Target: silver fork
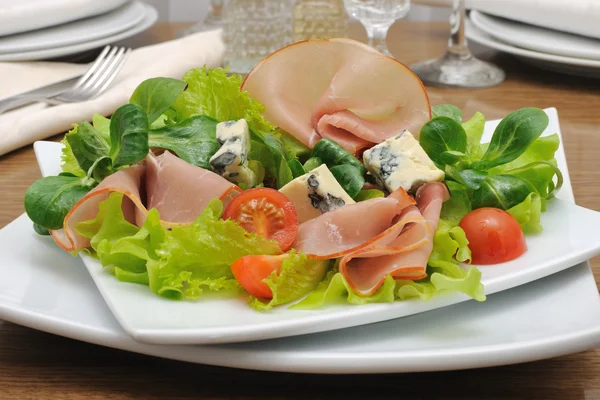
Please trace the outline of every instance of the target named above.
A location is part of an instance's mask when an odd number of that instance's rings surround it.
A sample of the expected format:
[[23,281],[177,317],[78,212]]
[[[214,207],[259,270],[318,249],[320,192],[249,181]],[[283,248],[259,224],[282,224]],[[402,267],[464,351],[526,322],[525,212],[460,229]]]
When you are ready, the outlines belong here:
[[132,48],[116,47],[106,46],[90,67],[72,87],[44,96],[33,94],[27,94],[19,95],[0,101],[0,114],[10,109],[37,102],[41,102],[53,105],[85,101],[96,97],[105,91],[116,77],[125,63],[128,56]]

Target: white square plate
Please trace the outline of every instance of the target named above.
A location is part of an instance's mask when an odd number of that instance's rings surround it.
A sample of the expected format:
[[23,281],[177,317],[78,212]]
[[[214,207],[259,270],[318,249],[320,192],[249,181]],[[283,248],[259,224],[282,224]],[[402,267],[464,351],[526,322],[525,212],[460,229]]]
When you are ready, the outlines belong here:
[[[191,302],[187,301],[177,302],[166,300],[154,294],[145,286],[120,282],[105,271],[97,261],[82,253],[83,261],[109,307],[125,331],[138,341],[159,344],[197,344],[239,342],[313,333],[367,324],[406,316],[470,300],[467,296],[456,294],[440,296],[429,301],[408,301],[360,306],[338,306],[309,311],[289,310],[283,306],[268,313],[259,313],[249,308],[242,298],[224,299],[212,298]],[[595,228],[600,225],[600,213],[571,204],[572,192],[564,191],[559,198],[549,203],[548,210],[542,216],[543,234],[528,237],[528,251],[518,259],[507,263],[481,268],[486,294],[492,294],[542,278],[587,260],[600,252],[600,239]],[[60,144],[48,142],[37,142],[34,146],[43,175],[52,175],[59,172]],[[565,176],[565,187],[571,188],[562,144],[556,155],[559,166]],[[556,109],[548,109],[550,124],[544,134],[560,133]],[[489,138],[498,121],[487,123],[485,137]]]

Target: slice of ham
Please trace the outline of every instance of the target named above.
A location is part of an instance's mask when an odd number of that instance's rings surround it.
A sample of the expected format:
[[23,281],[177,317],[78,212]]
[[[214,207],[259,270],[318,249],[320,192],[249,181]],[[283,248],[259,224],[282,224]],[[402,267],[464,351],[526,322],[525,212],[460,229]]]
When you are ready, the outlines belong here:
[[168,228],[176,225],[189,224],[195,220],[213,198],[220,198],[226,204],[242,190],[213,172],[191,165],[167,151],[159,156],[149,154],[144,161],[115,173],[106,178],[95,188],[74,205],[65,218],[63,229],[50,231],[57,244],[70,253],[90,246],[90,240],[76,233],[75,228],[77,223],[93,219],[99,211],[99,203],[107,199],[112,192],[124,193],[122,208],[127,220],[140,226],[144,223],[149,209],[156,208],[161,218],[161,224]]
[[[197,218],[212,199],[218,197],[223,200],[225,205],[236,195],[241,192],[240,188],[213,172],[190,164],[169,152],[166,152],[157,157],[149,155],[146,160],[147,172],[146,179],[147,209],[156,208],[163,221],[163,226],[171,226],[192,222]],[[137,222],[140,226],[145,218],[145,214],[143,220]]]
[[332,39],[300,42],[286,47],[274,53],[262,61],[249,73],[241,88],[265,105],[265,117],[272,123],[280,127],[311,148],[322,138],[330,138],[354,154],[365,148],[381,142],[406,129],[418,136],[421,126],[431,118],[429,101],[423,85],[416,75],[400,62],[384,55],[364,44],[348,39]]
[[367,296],[376,292],[390,273],[396,279],[416,280],[425,278],[427,262],[433,247],[433,235],[437,227],[442,204],[448,197],[448,191],[444,184],[437,182],[423,185],[417,193],[416,206],[414,199],[401,188],[386,198],[372,199],[332,211],[300,225],[298,235],[293,247],[315,258],[323,259],[340,257],[339,269],[352,288],[360,295]]

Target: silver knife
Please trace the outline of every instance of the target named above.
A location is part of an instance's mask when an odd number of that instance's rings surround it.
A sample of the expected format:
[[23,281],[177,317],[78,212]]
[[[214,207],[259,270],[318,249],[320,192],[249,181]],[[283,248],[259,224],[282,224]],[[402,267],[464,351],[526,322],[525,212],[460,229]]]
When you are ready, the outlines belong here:
[[74,85],[81,76],[81,74],[67,79],[56,82],[14,95],[0,100],[0,113],[30,104],[39,101],[34,98],[45,98],[57,96]]

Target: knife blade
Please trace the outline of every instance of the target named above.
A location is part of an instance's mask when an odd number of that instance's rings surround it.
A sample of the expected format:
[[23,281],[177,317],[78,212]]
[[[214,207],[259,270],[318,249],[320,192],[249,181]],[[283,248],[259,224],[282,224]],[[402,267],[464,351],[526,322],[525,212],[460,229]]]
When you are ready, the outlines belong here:
[[4,112],[10,110],[27,105],[22,102],[16,102],[16,100],[23,96],[29,96],[52,97],[60,94],[74,85],[81,76],[81,74],[64,80],[55,82],[10,96],[0,100],[0,107]]

